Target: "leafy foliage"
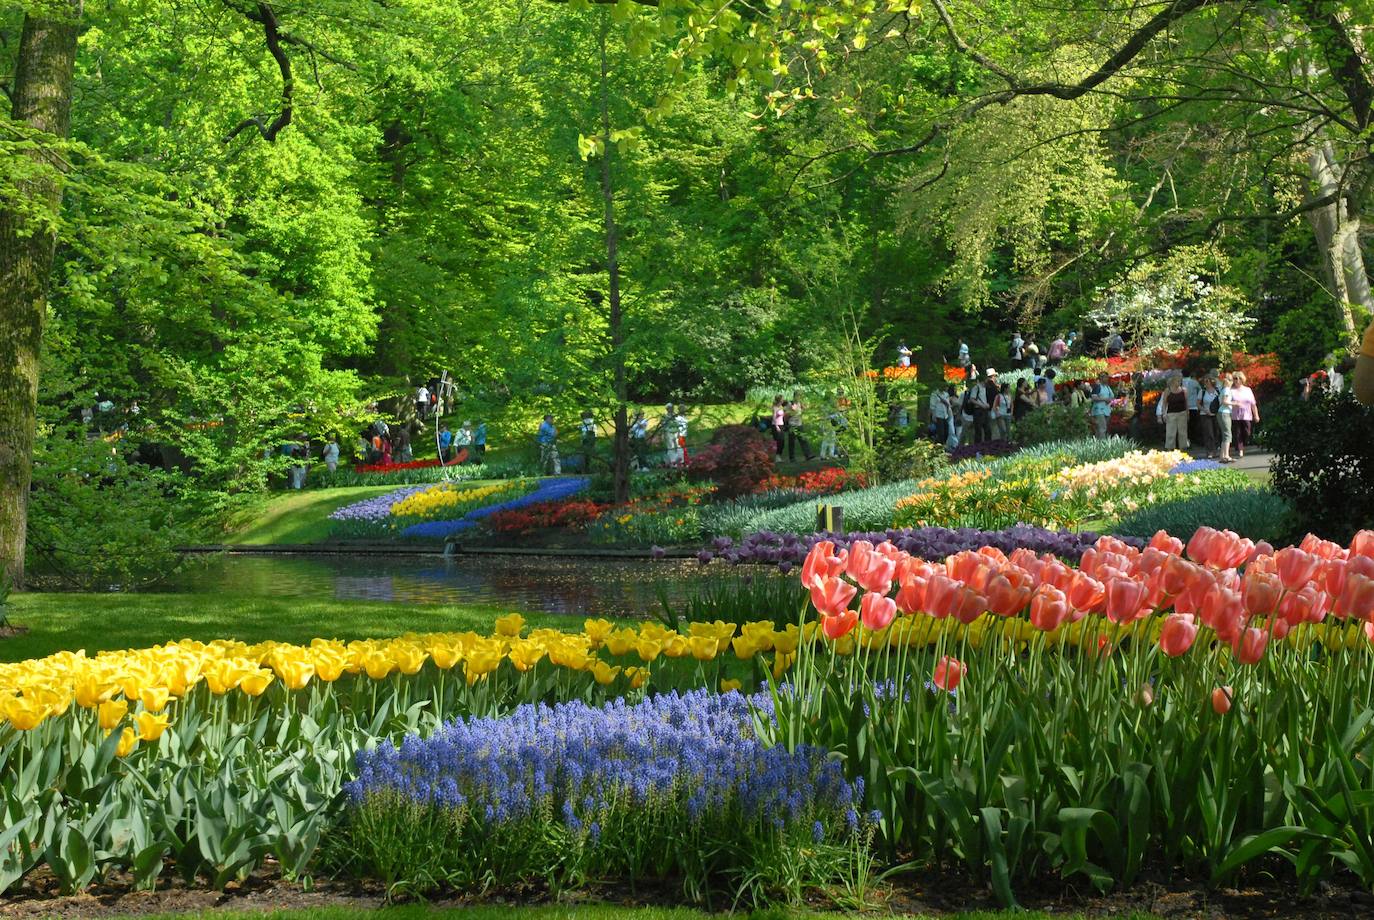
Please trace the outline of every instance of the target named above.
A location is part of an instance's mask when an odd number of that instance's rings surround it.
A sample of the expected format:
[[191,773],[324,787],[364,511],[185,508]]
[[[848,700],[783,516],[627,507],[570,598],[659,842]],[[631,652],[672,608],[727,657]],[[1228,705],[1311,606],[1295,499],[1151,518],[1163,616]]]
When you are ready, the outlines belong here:
[[1368,435],[1374,428],[1374,409],[1359,405],[1349,392],[1333,396],[1322,396],[1311,401],[1287,400],[1270,408],[1265,414],[1264,442],[1275,454],[1272,464],[1272,489],[1290,502],[1300,528],[1330,539],[1345,540],[1374,520],[1374,493],[1367,487],[1374,474],[1374,442]]
[[723,498],[728,499],[753,493],[774,474],[775,452],[772,442],[753,427],[740,425],[722,427],[713,433],[710,444],[693,454],[688,460],[687,473],[689,480],[699,482],[710,481],[715,483],[717,493]]
[[1055,403],[1039,407],[1014,423],[1012,433],[1014,442],[1026,445],[1040,445],[1053,442],[1081,438],[1087,429],[1087,417],[1085,408]]

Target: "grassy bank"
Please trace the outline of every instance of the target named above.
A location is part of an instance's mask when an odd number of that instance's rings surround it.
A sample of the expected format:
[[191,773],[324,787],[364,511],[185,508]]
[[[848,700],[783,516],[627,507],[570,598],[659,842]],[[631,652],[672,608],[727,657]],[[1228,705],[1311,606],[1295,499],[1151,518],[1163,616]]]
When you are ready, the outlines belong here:
[[[44,656],[63,650],[85,649],[88,653],[154,645],[182,638],[209,641],[218,638],[238,639],[249,643],[270,640],[305,643],[316,637],[351,639],[386,637],[411,632],[462,631],[490,632],[494,618],[512,611],[505,608],[471,605],[408,605],[359,601],[291,599],[202,594],[129,594],[29,593],[12,596],[9,614],[11,622],[29,630],[23,635],[0,639],[0,661],[13,661]],[[581,618],[526,612],[525,617],[533,625],[580,629]]]
[[397,485],[378,485],[295,491],[273,494],[264,503],[238,522],[238,526],[224,537],[224,542],[242,545],[305,544],[323,542],[329,538],[331,530],[329,514],[343,506],[396,489]]

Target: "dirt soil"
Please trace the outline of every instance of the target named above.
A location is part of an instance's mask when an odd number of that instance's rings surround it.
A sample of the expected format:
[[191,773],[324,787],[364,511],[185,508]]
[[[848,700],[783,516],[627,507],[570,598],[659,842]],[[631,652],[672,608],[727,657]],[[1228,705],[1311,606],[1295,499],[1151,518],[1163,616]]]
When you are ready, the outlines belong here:
[[[328,907],[371,909],[384,905],[384,894],[379,888],[319,879],[308,885],[287,881],[269,867],[220,892],[164,877],[155,891],[134,891],[126,877],[114,876],[76,896],[60,895],[57,880],[45,871],[33,872],[19,889],[0,899],[0,918],[23,920],[52,917],[102,918],[215,911],[257,912]],[[1101,895],[1090,887],[1054,884],[1017,891],[1023,908],[1051,914],[1115,917],[1148,914],[1171,920],[1268,920],[1275,918],[1318,920],[1374,917],[1374,894],[1354,886],[1325,886],[1311,897],[1300,897],[1289,879],[1259,878],[1238,887],[1211,888],[1198,881],[1142,881],[1128,890]],[[917,914],[936,916],[1000,908],[989,888],[970,879],[942,873],[916,873],[897,877],[873,893],[868,915]],[[680,902],[676,886],[643,887],[632,897],[623,887],[607,886],[571,895],[563,903],[596,902],[626,905],[668,905]],[[487,904],[549,904],[547,892],[532,891],[523,896],[486,899]],[[469,906],[470,899],[435,898],[431,903],[437,908]],[[823,911],[827,905],[810,905]]]

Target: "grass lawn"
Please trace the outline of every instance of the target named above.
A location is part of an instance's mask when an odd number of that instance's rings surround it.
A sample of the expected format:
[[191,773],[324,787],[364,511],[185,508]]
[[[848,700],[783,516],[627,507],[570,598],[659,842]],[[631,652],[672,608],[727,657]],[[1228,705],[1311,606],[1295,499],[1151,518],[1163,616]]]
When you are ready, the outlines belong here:
[[[269,639],[304,644],[316,637],[351,639],[386,637],[410,632],[463,631],[489,632],[495,617],[511,612],[508,608],[476,606],[410,605],[358,601],[287,599],[225,595],[168,594],[23,593],[12,596],[8,615],[13,624],[30,628],[24,635],[0,639],[0,662],[46,656],[57,651],[84,649],[89,653],[149,646],[186,638],[204,641],[228,637],[252,643]],[[526,619],[531,625],[580,630],[581,618],[526,612]]]
[[[713,914],[687,908],[627,907],[588,904],[582,905],[525,907],[510,905],[478,905],[444,909],[423,905],[400,905],[375,909],[334,907],[261,913],[214,911],[165,915],[144,915],[150,920],[311,920],[714,920],[726,916],[736,916],[744,920],[818,920],[822,918],[847,916],[842,914],[778,908],[746,914]],[[1051,915],[1037,912],[974,912],[943,915],[945,920],[1048,920]],[[1054,913],[1055,920],[1075,920],[1083,915]],[[1122,920],[1149,920],[1145,914],[1122,915]],[[880,914],[874,916],[907,917],[918,920],[918,915]]]
[[243,521],[241,526],[225,536],[225,542],[245,545],[304,544],[322,542],[329,538],[331,527],[327,516],[338,508],[354,502],[400,488],[396,485],[380,485],[294,491],[273,494],[260,508],[254,508],[250,520]]

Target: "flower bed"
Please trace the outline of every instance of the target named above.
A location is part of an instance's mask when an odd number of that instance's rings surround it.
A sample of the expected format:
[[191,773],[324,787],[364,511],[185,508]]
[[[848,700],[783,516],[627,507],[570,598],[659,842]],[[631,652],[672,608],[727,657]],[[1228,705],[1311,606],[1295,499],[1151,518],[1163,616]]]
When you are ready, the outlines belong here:
[[334,522],[333,535],[340,538],[381,537],[404,535],[419,522],[430,521],[440,516],[461,518],[469,512],[486,506],[502,498],[529,492],[535,486],[531,481],[513,480],[480,487],[462,488],[452,483],[410,486],[383,495],[370,498],[336,509],[329,517]]
[[385,744],[357,755],[358,777],[346,787],[352,803],[345,836],[368,870],[394,891],[398,881],[411,893],[445,885],[465,892],[539,884],[561,889],[591,878],[676,880],[693,901],[712,889],[738,893],[749,903],[802,899],[801,881],[836,882],[864,847],[858,810],[860,794],[825,750],[803,746],[794,750],[762,744],[754,731],[755,714],[768,711],[769,698],[698,692],[665,694],[635,704],[522,706],[506,717],[458,720],[427,738],[409,737],[399,746]]
[[586,500],[569,499],[560,501],[540,501],[521,508],[507,509],[488,515],[482,522],[482,526],[492,533],[510,535],[525,535],[547,529],[581,530],[612,506]]
[[442,465],[437,458],[425,459],[398,463],[368,464],[354,464],[353,471],[358,474],[389,473],[438,467]]
[[864,488],[869,485],[868,477],[860,472],[853,472],[843,467],[833,466],[813,471],[806,471],[794,476],[775,475],[761,483],[755,492],[759,494],[782,491],[791,491],[806,495],[822,495],[835,494],[845,491]]
[[536,504],[562,500],[584,491],[588,488],[590,480],[582,477],[557,477],[539,481],[533,489],[525,494],[474,509],[461,516],[443,520],[432,520],[409,525],[400,532],[403,537],[438,539],[447,538],[475,528],[487,517],[507,511],[522,509]]
[[1019,445],[1009,441],[999,439],[958,446],[949,453],[949,459],[953,462],[978,459],[1010,456],[1020,450]]

